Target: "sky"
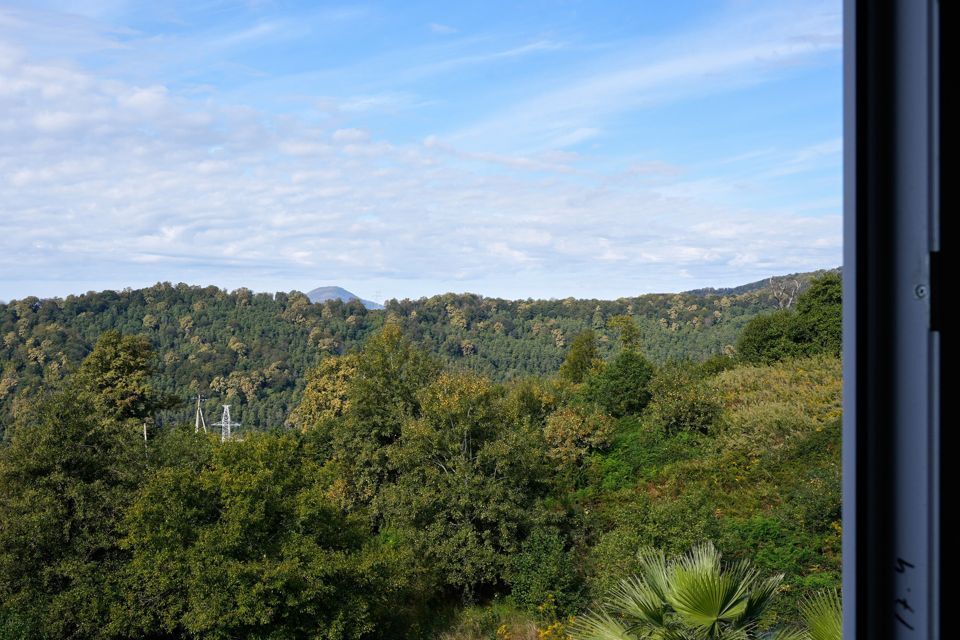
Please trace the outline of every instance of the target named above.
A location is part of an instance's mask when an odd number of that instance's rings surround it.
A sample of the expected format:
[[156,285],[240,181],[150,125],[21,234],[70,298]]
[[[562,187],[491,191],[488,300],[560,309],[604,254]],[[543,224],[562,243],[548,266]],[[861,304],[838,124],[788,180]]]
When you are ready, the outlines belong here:
[[841,2],[813,0],[646,1],[378,2],[355,4],[280,1],[138,3],[121,0],[0,2],[0,300],[146,286],[162,281],[270,291],[308,290],[321,285],[340,285],[367,299],[416,298],[452,291],[510,298],[607,298],[741,284],[774,275],[839,266],[841,260],[842,146]]

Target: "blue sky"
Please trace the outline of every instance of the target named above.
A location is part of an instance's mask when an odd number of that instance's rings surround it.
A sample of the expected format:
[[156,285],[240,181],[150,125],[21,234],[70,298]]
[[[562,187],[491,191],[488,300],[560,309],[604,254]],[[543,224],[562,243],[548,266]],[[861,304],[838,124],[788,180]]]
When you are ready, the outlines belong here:
[[121,0],[6,3],[0,0],[0,299],[56,295],[169,281],[273,291],[338,284],[370,299],[417,297],[454,290],[506,297],[602,297],[738,284],[775,274],[837,266],[841,256],[841,5],[836,1],[620,2],[386,2],[363,4],[264,1],[133,3]]

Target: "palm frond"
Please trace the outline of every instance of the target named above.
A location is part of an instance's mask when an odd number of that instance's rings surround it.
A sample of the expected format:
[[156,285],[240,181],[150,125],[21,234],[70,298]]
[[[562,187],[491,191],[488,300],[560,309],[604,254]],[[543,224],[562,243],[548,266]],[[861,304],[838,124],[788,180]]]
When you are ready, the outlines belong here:
[[755,568],[749,560],[743,559],[739,561],[722,567],[723,573],[740,582],[748,589],[752,589],[759,578],[759,571]]
[[763,640],[810,640],[810,637],[806,630],[797,628],[788,627],[786,628],[779,629],[763,636]]
[[714,636],[722,623],[732,623],[741,618],[746,609],[751,588],[757,577],[756,571],[746,562],[736,563],[725,570],[721,563],[721,556],[711,543],[705,543],[694,547],[672,565],[669,578],[670,589],[667,595],[667,601],[681,617],[694,626]]
[[664,551],[643,546],[637,553],[638,564],[645,583],[653,590],[662,601],[666,601],[666,594],[669,589],[669,571]]
[[601,614],[594,613],[582,619],[574,637],[583,640],[617,640],[628,637],[656,640],[754,640],[761,637],[780,640],[837,640],[805,637],[802,632],[790,629],[784,630],[775,635],[762,636],[760,620],[783,580],[782,574],[762,579],[759,571],[747,560],[724,562],[721,554],[710,541],[694,546],[684,555],[668,560],[662,551],[642,547],[637,553],[640,574],[623,580],[608,594]]
[[820,592],[804,601],[800,607],[801,613],[808,628],[810,640],[842,640],[842,603],[839,593],[835,590]]
[[664,600],[649,585],[639,578],[635,576],[623,580],[610,592],[606,607],[610,610],[622,616],[657,626],[664,626],[666,613]]
[[778,574],[764,580],[758,580],[753,585],[748,597],[745,609],[740,617],[736,622],[738,626],[748,626],[756,624],[756,623],[776,593],[784,578],[784,574]]
[[685,554],[676,559],[673,563],[677,566],[693,572],[714,573],[719,573],[721,568],[721,554],[709,540],[695,545]]
[[668,602],[678,614],[689,624],[714,634],[721,623],[734,621],[742,615],[746,607],[748,591],[742,583],[729,576],[712,572],[697,572],[678,569],[671,576],[671,590],[668,596]]
[[636,636],[630,633],[626,626],[606,612],[591,612],[586,615],[577,618],[568,632],[572,640],[638,640]]

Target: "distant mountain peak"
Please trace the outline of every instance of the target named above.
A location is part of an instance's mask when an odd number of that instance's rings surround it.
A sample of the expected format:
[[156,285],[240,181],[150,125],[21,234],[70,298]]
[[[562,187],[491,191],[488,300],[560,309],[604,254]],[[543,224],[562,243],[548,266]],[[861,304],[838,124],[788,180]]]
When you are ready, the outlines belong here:
[[372,310],[383,309],[383,305],[376,302],[364,299],[349,291],[338,286],[321,286],[310,291],[306,294],[312,303],[322,303],[334,299],[338,299],[344,302],[348,302],[354,300],[358,300],[363,304],[365,308]]

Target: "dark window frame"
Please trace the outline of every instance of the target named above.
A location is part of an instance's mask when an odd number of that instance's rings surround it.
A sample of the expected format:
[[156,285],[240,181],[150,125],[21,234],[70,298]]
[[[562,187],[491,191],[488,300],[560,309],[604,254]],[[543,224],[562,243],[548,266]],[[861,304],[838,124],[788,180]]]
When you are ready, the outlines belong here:
[[940,90],[941,25],[948,23],[937,0],[844,0],[844,322],[843,549],[844,637],[848,639],[939,638],[941,462],[940,419],[944,409],[940,392],[941,309],[944,231],[940,215],[944,194],[940,181],[940,112],[947,113]]

